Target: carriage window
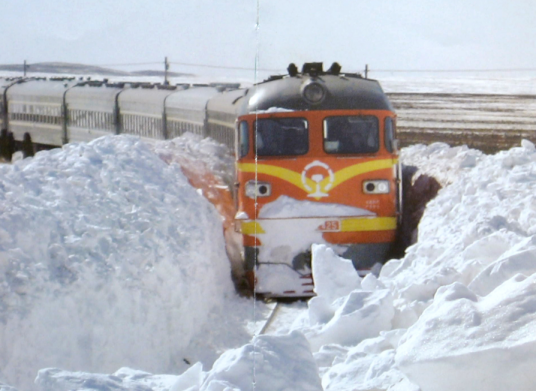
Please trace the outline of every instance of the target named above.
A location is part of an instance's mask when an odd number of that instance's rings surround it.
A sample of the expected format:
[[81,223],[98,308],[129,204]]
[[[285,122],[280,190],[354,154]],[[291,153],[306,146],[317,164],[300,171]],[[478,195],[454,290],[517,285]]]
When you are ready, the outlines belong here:
[[297,155],[302,155],[307,153],[309,149],[308,124],[306,120],[302,118],[268,118],[255,121],[256,146],[256,152],[258,156],[274,156]]
[[239,125],[239,135],[238,139],[239,143],[239,157],[241,158],[247,155],[247,154],[249,150],[249,138],[248,125],[246,121],[241,121]]
[[324,121],[324,129],[323,133],[324,139],[324,151],[331,154],[352,154],[373,153],[378,151],[379,147],[379,123],[377,117],[371,116],[339,116],[335,117],[327,117]]
[[386,149],[390,152],[393,152],[395,148],[394,149],[395,130],[395,126],[394,119],[390,117],[386,117],[385,120],[385,145]]

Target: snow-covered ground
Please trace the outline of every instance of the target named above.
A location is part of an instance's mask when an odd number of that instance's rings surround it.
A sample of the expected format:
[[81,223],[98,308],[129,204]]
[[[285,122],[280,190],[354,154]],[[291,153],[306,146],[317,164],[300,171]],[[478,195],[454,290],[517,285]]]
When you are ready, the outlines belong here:
[[186,150],[204,150],[206,157],[222,158],[218,145],[191,137],[150,146],[132,137],[116,136],[39,153],[36,157],[0,167],[1,281],[0,366],[4,383],[22,390],[31,389],[34,379],[42,390],[234,390],[271,390],[478,390],[531,389],[536,377],[530,369],[536,356],[536,310],[535,297],[536,247],[536,151],[531,142],[491,157],[463,147],[451,148],[443,144],[413,146],[402,151],[402,161],[419,167],[420,173],[433,176],[445,186],[427,208],[419,227],[418,242],[407,250],[405,258],[386,263],[378,279],[370,275],[361,280],[349,264],[321,244],[313,249],[317,296],[267,335],[254,335],[268,311],[265,304],[236,296],[232,286],[219,214],[188,182],[170,155],[184,155]]
[[[427,207],[418,229],[418,240],[402,258],[389,261],[378,276],[358,277],[350,264],[321,244],[313,248],[316,296],[306,304],[296,303],[262,335],[257,335],[270,310],[267,304],[236,295],[224,243],[221,214],[188,181],[181,170],[194,156],[220,176],[230,164],[219,144],[189,136],[150,145],[128,136],[115,136],[39,153],[34,158],[0,166],[0,390],[165,390],[182,391],[265,390],[454,391],[533,390],[536,374],[530,370],[536,360],[536,149],[530,142],[492,156],[462,147],[451,148],[443,144],[403,148],[400,160],[419,169],[416,175],[433,176],[443,187]],[[188,166],[190,173],[200,168]]]

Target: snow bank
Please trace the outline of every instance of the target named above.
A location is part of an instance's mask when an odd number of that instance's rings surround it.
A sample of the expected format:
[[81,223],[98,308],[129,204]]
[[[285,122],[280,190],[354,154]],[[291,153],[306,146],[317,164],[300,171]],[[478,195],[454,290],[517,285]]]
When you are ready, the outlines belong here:
[[481,151],[470,149],[466,146],[451,147],[444,143],[434,143],[427,146],[420,144],[415,145],[404,148],[400,151],[400,161],[406,166],[415,166],[417,170],[413,177],[415,181],[420,175],[426,175],[435,179],[440,183],[442,187],[446,186],[457,180],[461,171],[467,168],[473,168],[482,159],[484,155]]
[[[534,302],[536,270],[536,206],[533,195],[536,190],[536,153],[533,143],[524,141],[520,147],[491,156],[487,156],[463,147],[451,148],[443,144],[410,147],[402,153],[424,173],[447,185],[427,206],[419,227],[418,242],[408,249],[405,258],[386,263],[376,283],[361,283],[361,287],[335,302],[338,306],[335,311],[343,312],[350,298],[388,291],[392,297],[392,322],[375,325],[375,338],[349,343],[341,335],[349,334],[355,336],[368,326],[367,319],[361,320],[351,331],[341,328],[336,340],[322,346],[315,354],[325,390],[345,389],[368,390],[372,389],[440,391],[447,390],[532,390],[536,377],[530,369],[536,358],[536,306]],[[314,306],[309,306],[309,316],[318,310]],[[383,310],[390,304],[382,302]]]
[[112,375],[70,372],[57,369],[46,369],[40,371],[36,381],[43,391],[101,390],[172,391],[213,391],[238,390],[281,391],[289,390],[312,391],[322,391],[318,370],[306,339],[301,333],[294,331],[284,336],[258,336],[241,348],[228,350],[214,363],[212,370],[204,372],[200,363],[195,364],[180,376],[154,375],[126,368],[121,369]]
[[[7,383],[28,390],[39,368],[52,367],[110,373],[123,366],[158,372],[176,373],[187,366],[184,360],[211,363],[217,356],[217,349],[236,346],[248,340],[250,335],[228,316],[238,307],[242,318],[250,304],[236,298],[230,276],[230,267],[226,256],[220,216],[212,206],[190,186],[177,164],[167,164],[144,143],[133,137],[119,136],[98,139],[88,144],[69,144],[63,148],[39,153],[33,158],[0,167],[0,341],[0,370]],[[228,341],[221,339],[220,331],[210,331],[212,322],[218,323],[224,315],[234,331]]]
[[[536,153],[533,143],[524,140],[521,147],[482,158],[475,168],[465,172],[430,204],[419,228],[419,243],[410,249],[404,260],[398,261],[386,270],[385,276],[407,310],[418,318],[402,340],[396,358],[397,365],[425,390],[472,390],[532,389],[536,376],[525,368],[533,365],[536,347],[533,329],[536,315],[531,284],[535,276],[536,206],[533,195],[536,190]],[[415,345],[426,343],[426,349],[415,350]]]
[[231,264],[234,281],[238,285],[243,277],[244,272],[241,258],[242,246],[241,237],[234,230],[235,203],[229,190],[234,188],[235,178],[234,158],[227,147],[208,138],[204,139],[197,135],[190,133],[186,133],[175,139],[151,143],[152,148],[167,164],[178,164],[192,186],[216,207],[221,217],[224,230],[226,249]]
[[108,390],[125,391],[129,390],[144,391],[169,391],[170,387],[177,382],[178,377],[171,375],[152,375],[146,372],[135,370],[128,368],[122,368],[111,375],[101,374],[95,374],[79,372],[71,372],[54,368],[40,370],[36,379],[36,383],[42,391],[67,391],[84,389],[85,390]]
[[[499,287],[484,297],[478,297],[460,282],[439,289],[431,306],[425,310],[418,322],[409,329],[398,350],[396,359],[399,366],[425,390],[504,390],[508,389],[525,390],[533,389],[536,378],[532,369],[536,363],[536,274],[527,277],[519,274],[501,283]],[[533,263],[534,257],[526,260]]]

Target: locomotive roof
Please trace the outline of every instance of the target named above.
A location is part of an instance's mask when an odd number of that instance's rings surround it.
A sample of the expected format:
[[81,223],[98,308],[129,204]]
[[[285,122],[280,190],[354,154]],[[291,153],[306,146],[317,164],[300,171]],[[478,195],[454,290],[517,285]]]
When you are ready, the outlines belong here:
[[151,88],[126,88],[120,93],[118,98],[120,106],[130,105],[143,107],[143,105],[157,105],[163,107],[166,97],[176,92],[175,90]]
[[34,97],[38,96],[53,99],[62,98],[65,91],[69,88],[77,84],[77,82],[71,79],[67,80],[61,80],[53,79],[47,80],[35,79],[37,80],[27,79],[13,85],[7,92],[8,95],[16,95],[21,98],[24,97]]
[[220,93],[217,88],[206,86],[201,86],[187,89],[180,91],[169,96],[166,101],[166,107],[182,109],[204,111],[208,101],[212,98]]
[[0,80],[0,93],[4,94],[2,93],[6,90],[5,89],[12,85],[18,83],[16,82],[20,82],[21,79],[7,78],[3,78],[1,79]]
[[73,109],[86,110],[90,108],[91,110],[107,112],[113,112],[115,104],[115,100],[118,93],[123,90],[119,86],[102,84],[100,86],[89,84],[75,86],[66,92],[66,102],[69,109]]
[[235,115],[238,113],[240,116],[241,99],[242,101],[245,91],[246,90],[241,89],[233,90],[215,96],[208,102],[207,107],[207,111],[229,113]]
[[[289,67],[289,76],[274,76],[267,80],[254,86],[248,90],[239,114],[241,115],[278,108],[296,111],[350,109],[354,110],[365,109],[389,110],[394,111],[392,106],[381,87],[378,81],[364,78],[357,74],[349,74],[339,73],[340,67],[335,63],[329,71],[323,72],[321,63],[304,64],[302,73],[291,72],[292,63]],[[311,103],[305,99],[303,94],[304,88],[309,84],[319,84],[326,92],[321,102]]]

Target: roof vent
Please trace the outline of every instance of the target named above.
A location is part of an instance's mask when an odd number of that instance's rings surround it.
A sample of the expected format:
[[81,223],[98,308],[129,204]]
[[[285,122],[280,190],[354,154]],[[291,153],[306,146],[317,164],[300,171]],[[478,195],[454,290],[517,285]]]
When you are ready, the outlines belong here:
[[288,66],[287,70],[289,74],[289,76],[293,77],[297,75],[298,74],[298,70],[297,66],[293,63],[292,63]]
[[331,74],[336,76],[339,75],[342,68],[337,62],[334,62],[328,70],[327,72]]
[[323,63],[319,62],[315,62],[317,63],[305,63],[302,68],[302,74],[307,74],[314,77],[319,75],[323,73]]

